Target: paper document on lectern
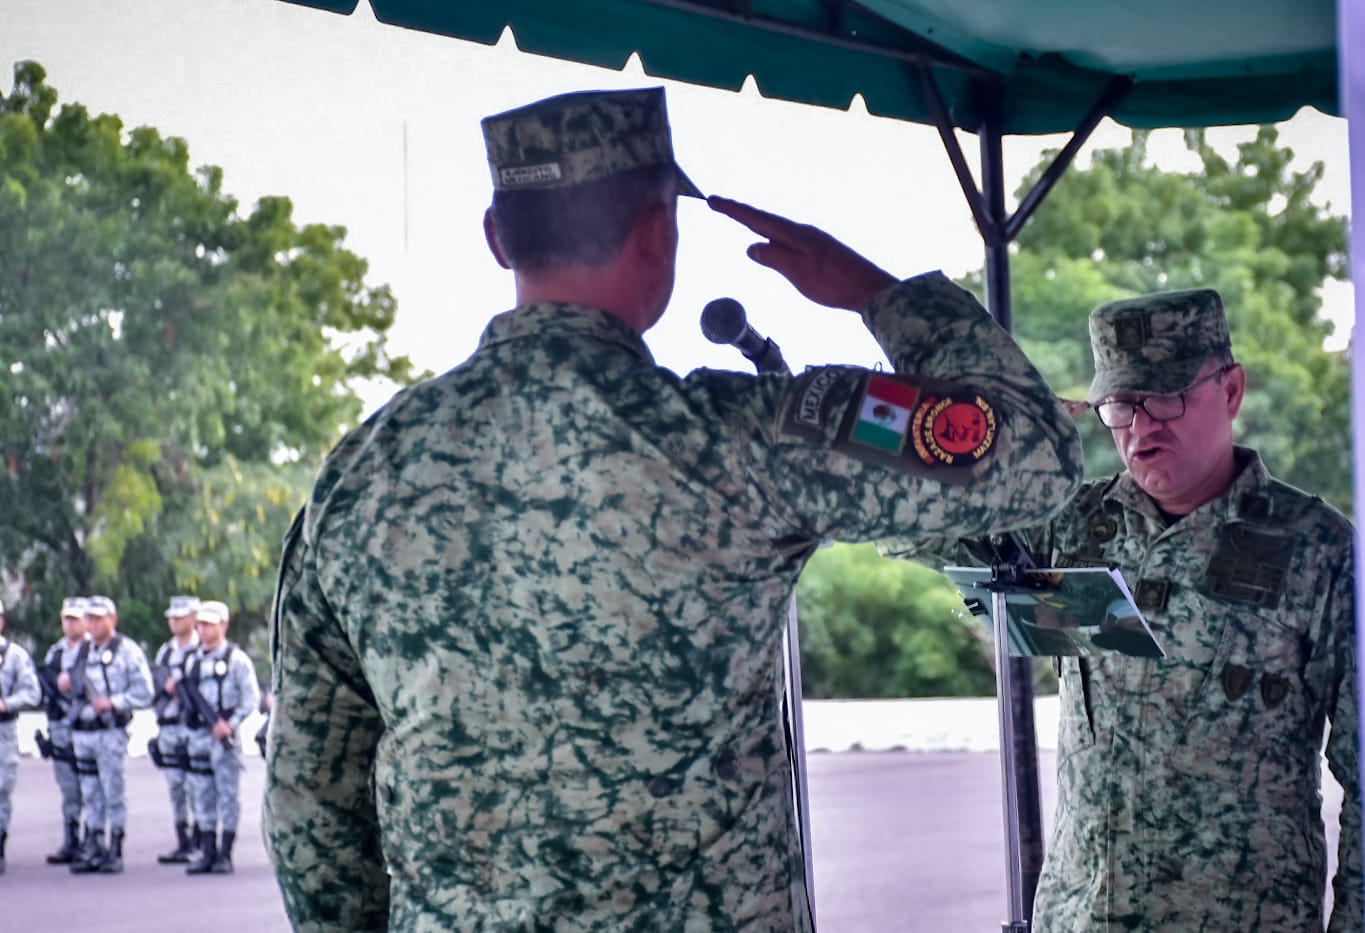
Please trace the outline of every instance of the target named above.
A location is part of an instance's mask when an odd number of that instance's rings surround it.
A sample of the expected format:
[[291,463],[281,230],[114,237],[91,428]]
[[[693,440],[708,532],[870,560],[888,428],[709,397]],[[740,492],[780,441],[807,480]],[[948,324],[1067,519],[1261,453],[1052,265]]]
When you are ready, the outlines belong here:
[[[1145,657],[1162,657],[1166,655],[1137,607],[1120,572],[1104,567],[1031,570],[1022,575],[1023,587],[1006,593],[1009,651],[1012,656],[1097,656],[1117,653]],[[970,611],[981,619],[988,629],[994,628],[991,616],[992,592],[982,586],[991,582],[992,571],[986,568],[948,567],[944,571],[960,590]]]

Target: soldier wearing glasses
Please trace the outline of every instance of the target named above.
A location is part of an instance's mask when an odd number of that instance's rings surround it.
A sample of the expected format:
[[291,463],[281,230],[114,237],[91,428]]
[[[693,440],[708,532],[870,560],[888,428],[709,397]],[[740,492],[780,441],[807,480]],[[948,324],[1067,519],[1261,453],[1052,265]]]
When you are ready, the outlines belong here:
[[[1339,512],[1310,494],[1273,479],[1254,450],[1234,443],[1233,424],[1243,402],[1247,374],[1234,359],[1221,297],[1210,289],[1155,294],[1104,305],[1089,317],[1096,371],[1088,401],[1110,432],[1126,469],[1115,477],[1087,484],[1056,519],[1026,536],[1034,554],[1058,566],[1117,565],[1167,655],[1162,660],[1123,656],[1060,659],[1061,707],[1055,824],[1035,902],[1032,928],[1039,933],[1192,930],[1322,930],[1327,863],[1320,793],[1324,727],[1327,763],[1345,790],[1330,931],[1362,930],[1362,886],[1351,526]],[[957,541],[932,550],[962,559]]]

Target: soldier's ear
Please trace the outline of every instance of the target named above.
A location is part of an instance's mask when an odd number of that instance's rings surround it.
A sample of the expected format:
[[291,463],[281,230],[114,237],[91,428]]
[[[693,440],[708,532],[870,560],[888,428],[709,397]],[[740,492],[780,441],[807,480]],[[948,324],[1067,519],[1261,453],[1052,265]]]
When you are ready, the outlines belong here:
[[1226,406],[1229,419],[1236,418],[1243,402],[1246,386],[1246,371],[1240,363],[1234,363],[1230,369],[1224,374],[1221,387]]
[[492,214],[492,208],[490,207],[484,212],[483,225],[487,243],[495,259],[501,267],[508,270],[512,268],[505,256],[498,240]]

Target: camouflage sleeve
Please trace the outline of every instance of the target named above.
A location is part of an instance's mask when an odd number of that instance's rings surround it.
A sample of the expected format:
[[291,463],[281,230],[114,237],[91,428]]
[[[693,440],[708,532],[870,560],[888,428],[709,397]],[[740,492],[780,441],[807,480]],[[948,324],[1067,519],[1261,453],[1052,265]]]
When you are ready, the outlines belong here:
[[863,317],[895,366],[895,373],[879,373],[848,367],[811,369],[789,383],[778,406],[771,459],[763,472],[775,478],[775,494],[786,503],[794,523],[807,535],[844,540],[881,540],[894,537],[970,537],[1005,528],[1018,528],[1046,521],[1064,506],[1079,486],[1084,463],[1075,424],[1036,369],[973,296],[937,272],[903,282],[876,297]]
[[232,655],[233,676],[237,684],[237,701],[227,722],[235,732],[242,723],[256,708],[259,702],[259,691],[254,666],[246,652],[238,648]]
[[41,703],[41,691],[33,661],[27,652],[17,646],[12,646],[10,650],[10,663],[15,663],[16,673],[12,693],[4,697],[7,707],[11,710],[18,710],[36,707]]
[[[988,544],[988,534],[975,537],[931,536],[923,538],[900,537],[876,542],[879,551],[884,557],[912,560],[937,571],[952,566],[990,566],[992,552]],[[1038,566],[1051,565],[1051,526],[1041,526],[1016,532]]]
[[267,776],[263,815],[264,832],[288,915],[296,932],[382,930],[387,928],[389,892],[372,783],[374,757],[382,726],[373,695],[366,684],[358,660],[317,585],[300,513],[285,542],[271,630],[273,708],[267,755]]
[[151,675],[145,654],[137,644],[125,639],[127,683],[124,692],[110,698],[116,710],[131,711],[151,706],[154,694]]
[[1334,902],[1328,933],[1360,933],[1365,917],[1363,900],[1361,794],[1359,752],[1359,733],[1356,659],[1354,578],[1351,552],[1348,547],[1330,592],[1327,623],[1332,639],[1331,657],[1335,671],[1329,716],[1331,725],[1326,750],[1328,765],[1333,775],[1343,788],[1337,870],[1333,883]]

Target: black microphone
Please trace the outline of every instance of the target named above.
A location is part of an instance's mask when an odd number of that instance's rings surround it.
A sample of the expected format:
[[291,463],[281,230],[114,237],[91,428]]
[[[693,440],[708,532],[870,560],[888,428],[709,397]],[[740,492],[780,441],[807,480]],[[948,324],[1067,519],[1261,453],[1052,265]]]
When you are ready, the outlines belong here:
[[700,322],[703,335],[713,343],[734,345],[754,365],[758,373],[789,373],[788,368],[776,343],[769,338],[764,338],[748,324],[744,308],[737,300],[728,297],[713,300],[707,303],[702,312]]

